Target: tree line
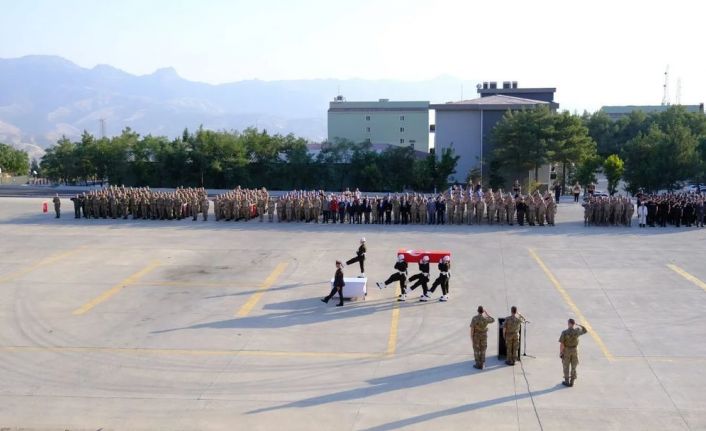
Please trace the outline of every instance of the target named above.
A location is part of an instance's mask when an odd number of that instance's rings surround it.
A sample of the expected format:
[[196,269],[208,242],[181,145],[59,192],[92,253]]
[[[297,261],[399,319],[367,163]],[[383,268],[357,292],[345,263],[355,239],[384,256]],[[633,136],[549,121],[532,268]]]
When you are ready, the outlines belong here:
[[26,175],[30,168],[30,164],[28,154],[24,151],[19,150],[7,144],[0,143],[0,168],[4,174]]
[[706,182],[706,116],[700,113],[691,113],[681,106],[673,106],[663,112],[647,114],[637,111],[614,122],[604,113],[599,111],[593,114],[583,114],[583,120],[596,144],[599,156],[607,157],[613,154],[625,162],[621,178],[626,182],[627,190],[634,193],[640,190],[651,192],[678,188],[684,181]]
[[162,187],[193,186],[225,189],[240,185],[244,187],[265,187],[276,190],[309,189],[339,190],[348,187],[358,187],[365,190],[398,191],[409,189],[424,191],[445,188],[447,177],[454,172],[458,158],[447,152],[437,159],[433,153],[420,159],[411,147],[390,147],[381,152],[374,151],[370,144],[341,141],[324,143],[316,156],[307,149],[307,140],[291,135],[272,134],[252,128],[241,131],[214,131],[201,128],[194,132],[185,129],[182,136],[172,139],[161,136],[141,136],[127,127],[119,136],[98,139],[86,131],[78,141],[63,137],[47,151],[40,163],[41,173],[45,178],[69,184],[79,184],[106,180],[115,185]]
[[533,171],[536,182],[539,168],[550,162],[561,168],[558,178],[564,185],[577,181],[584,186],[596,180],[596,172],[601,171],[607,176],[609,192],[614,194],[621,179],[625,181],[627,190],[633,193],[643,190],[652,192],[664,189],[675,189],[684,181],[704,182],[706,178],[706,116],[699,113],[689,113],[681,106],[673,106],[663,112],[646,114],[638,110],[615,122],[602,111],[579,116],[567,112],[555,113],[546,108],[507,112],[493,132],[494,151],[490,163],[490,185],[502,184],[511,173]]

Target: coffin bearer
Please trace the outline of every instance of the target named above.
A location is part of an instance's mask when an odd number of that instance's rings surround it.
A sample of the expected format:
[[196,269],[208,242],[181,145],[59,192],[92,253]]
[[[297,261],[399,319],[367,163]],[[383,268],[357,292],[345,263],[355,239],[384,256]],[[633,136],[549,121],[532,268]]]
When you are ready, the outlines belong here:
[[356,257],[350,259],[346,261],[345,265],[350,265],[358,261],[360,267],[361,277],[365,277],[364,265],[366,249],[366,240],[364,237],[360,239],[360,245],[356,253]]
[[577,377],[576,369],[579,363],[578,356],[578,351],[579,337],[587,333],[586,327],[576,325],[574,319],[568,319],[568,328],[562,331],[559,339],[560,345],[560,358],[562,359],[564,379],[562,383],[565,386],[572,387]]
[[421,285],[423,289],[423,293],[421,297],[420,296],[420,301],[425,302],[431,298],[428,294],[428,283],[430,280],[430,266],[429,262],[430,260],[429,256],[425,255],[419,262],[419,272],[408,279],[415,282],[410,286],[410,291],[412,291],[417,287]]
[[519,333],[522,321],[522,316],[518,315],[516,306],[511,306],[511,315],[504,320],[503,333],[506,345],[507,360],[504,362],[508,365],[512,366],[518,358],[519,344]]
[[450,268],[450,256],[447,255],[442,258],[438,265],[439,272],[439,276],[435,280],[432,285],[431,290],[432,295],[438,286],[441,286],[442,290],[442,295],[439,299],[439,301],[444,302],[448,301],[449,288]]
[[381,289],[385,288],[390,284],[396,281],[399,281],[402,293],[399,299],[401,301],[406,301],[406,287],[408,264],[405,262],[403,254],[399,254],[397,261],[394,266],[395,271],[384,283],[378,282],[376,284],[380,290]]
[[344,279],[344,275],[342,269],[343,265],[341,261],[336,260],[336,271],[334,277],[333,285],[330,294],[321,300],[322,302],[327,303],[337,292],[339,297],[339,302],[336,306],[343,306],[343,295],[342,290],[345,285]]
[[487,326],[495,321],[484,309],[482,305],[477,308],[478,314],[472,318],[470,326],[470,334],[473,346],[475,361],[474,368],[479,369],[483,369],[485,361],[487,346]]

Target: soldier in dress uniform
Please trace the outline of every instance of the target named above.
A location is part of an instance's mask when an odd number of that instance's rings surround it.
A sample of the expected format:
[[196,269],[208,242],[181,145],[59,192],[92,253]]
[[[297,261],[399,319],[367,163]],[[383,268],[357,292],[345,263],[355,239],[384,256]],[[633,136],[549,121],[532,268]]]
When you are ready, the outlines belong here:
[[345,265],[350,265],[358,261],[360,269],[361,277],[365,277],[365,271],[364,267],[365,257],[365,253],[367,252],[366,245],[366,240],[364,237],[360,239],[360,244],[356,252],[356,256],[346,261]]
[[428,294],[428,283],[430,280],[430,275],[429,256],[425,255],[419,262],[419,272],[408,279],[415,282],[410,286],[410,291],[413,291],[417,287],[421,285],[423,289],[423,293],[420,297],[420,301],[423,302],[429,301],[430,297]]
[[444,302],[448,301],[450,270],[451,263],[450,262],[450,256],[444,256],[438,264],[438,268],[440,272],[439,276],[435,280],[432,285],[430,292],[433,294],[438,286],[441,286],[442,290],[442,295],[439,300],[440,302]]
[[406,286],[408,266],[403,254],[399,254],[397,261],[394,266],[395,272],[391,275],[383,283],[379,282],[375,283],[379,289],[386,288],[390,284],[398,280],[401,288],[401,295],[399,298],[400,301],[406,301]]
[[343,266],[341,261],[336,260],[336,270],[333,283],[331,292],[324,298],[320,300],[326,304],[337,292],[339,297],[339,302],[336,306],[343,306],[343,295],[342,290],[345,285],[344,279],[344,275],[342,269]]

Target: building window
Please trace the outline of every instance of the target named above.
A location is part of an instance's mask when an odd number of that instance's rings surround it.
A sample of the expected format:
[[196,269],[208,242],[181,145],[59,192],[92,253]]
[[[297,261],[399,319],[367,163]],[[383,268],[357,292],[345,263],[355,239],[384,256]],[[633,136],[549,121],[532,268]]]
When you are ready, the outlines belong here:
[[402,138],[400,140],[401,145],[402,144],[406,141]]
[[367,143],[371,143],[371,139],[370,138],[366,138],[365,141]]
[[415,144],[414,143],[410,143],[410,147],[414,150],[415,148]]
[[405,119],[404,115],[400,116],[400,121],[404,121]]
[[370,121],[371,117],[369,115],[367,116],[366,117],[366,121]]
[[409,142],[413,144],[416,143],[416,140],[410,140]]
[[371,128],[370,127],[366,127],[366,132],[370,133],[371,132]]
[[402,133],[404,132],[404,128],[402,126],[400,129],[401,134]]

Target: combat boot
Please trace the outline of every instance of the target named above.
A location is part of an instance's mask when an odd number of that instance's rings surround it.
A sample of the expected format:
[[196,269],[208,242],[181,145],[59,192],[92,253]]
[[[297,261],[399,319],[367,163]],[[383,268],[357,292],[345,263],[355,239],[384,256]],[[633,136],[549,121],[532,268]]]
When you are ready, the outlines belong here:
[[563,382],[562,380],[562,385],[569,387],[573,386],[572,385],[569,381],[565,380]]

